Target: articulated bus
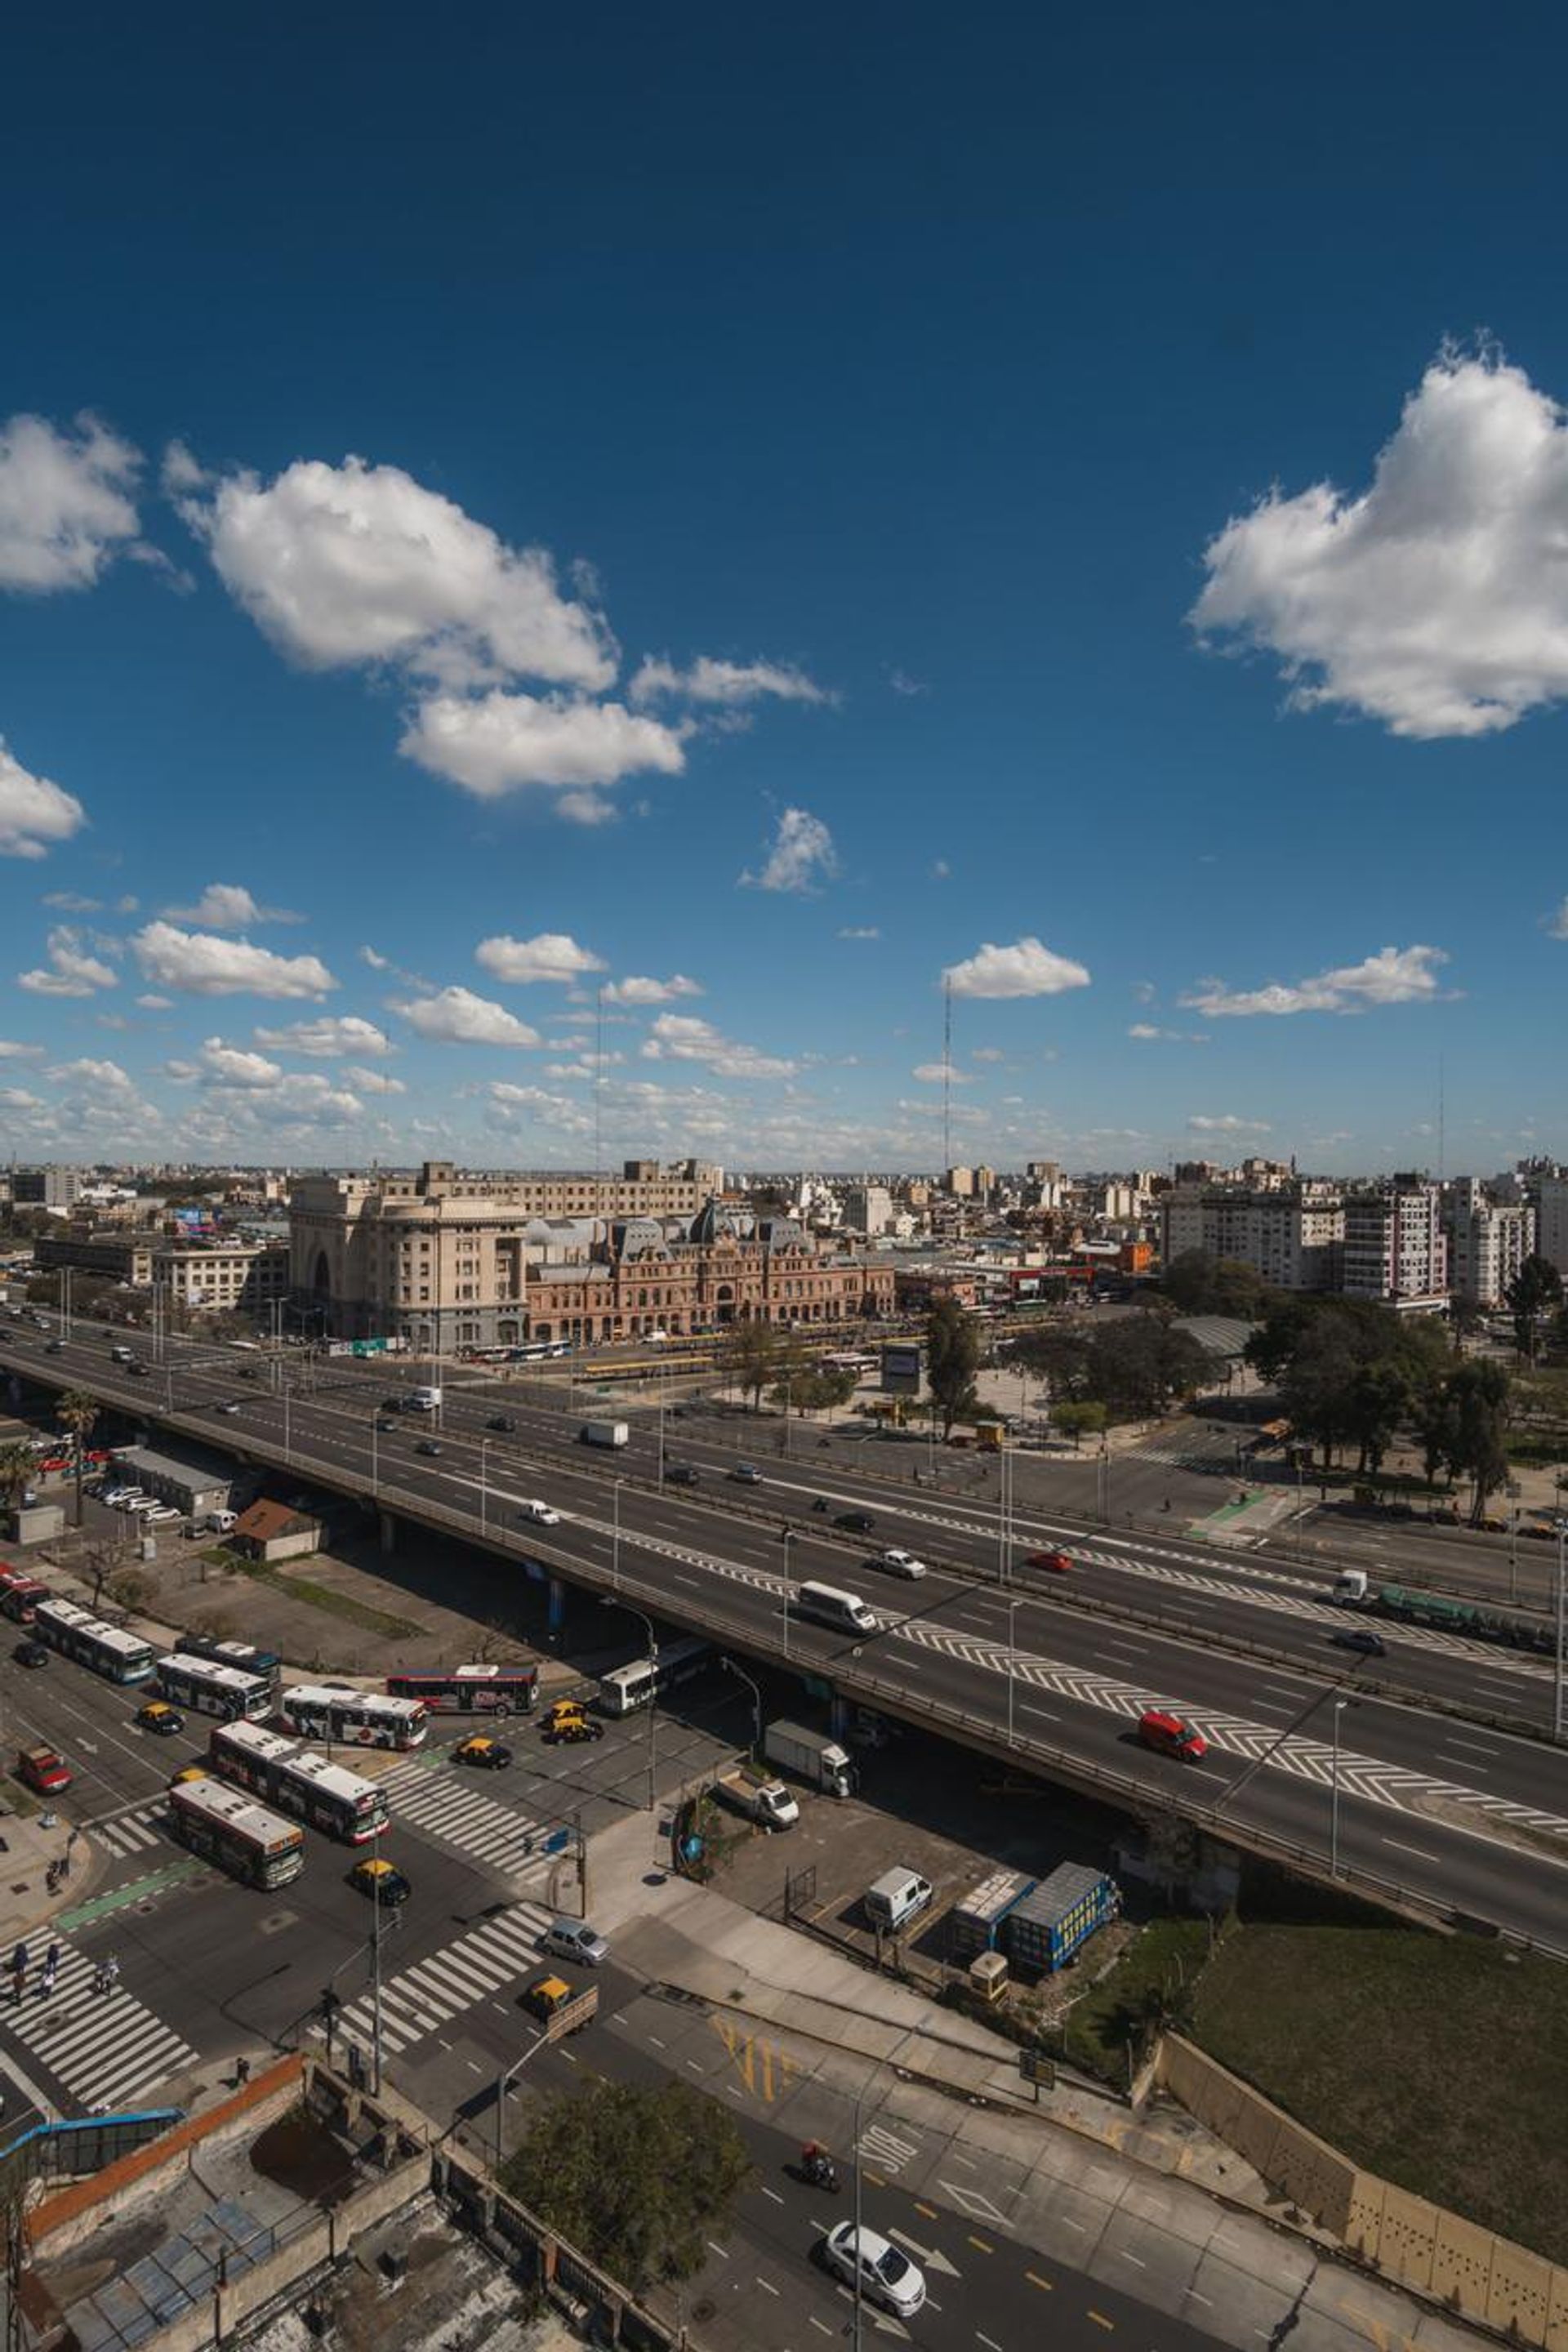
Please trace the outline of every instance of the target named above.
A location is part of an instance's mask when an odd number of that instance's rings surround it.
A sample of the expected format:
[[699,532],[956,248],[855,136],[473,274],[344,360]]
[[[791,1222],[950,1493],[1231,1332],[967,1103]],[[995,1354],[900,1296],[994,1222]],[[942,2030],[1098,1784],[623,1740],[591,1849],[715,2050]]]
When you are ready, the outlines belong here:
[[142,1684],[153,1678],[155,1655],[151,1643],[90,1615],[89,1612],[68,1601],[52,1597],[36,1604],[32,1626],[35,1637],[111,1682],[125,1685]]
[[573,1352],[572,1342],[566,1339],[552,1340],[536,1340],[525,1342],[504,1351],[507,1361],[521,1363],[564,1358]]
[[358,1691],[346,1685],[298,1686],[284,1692],[279,1709],[287,1730],[310,1738],[323,1738],[331,1744],[367,1746],[408,1749],[423,1744],[426,1728],[426,1710],[422,1702],[415,1699]]
[[538,1667],[476,1664],[458,1666],[446,1672],[390,1674],[386,1678],[387,1692],[395,1697],[416,1700],[434,1714],[483,1715],[500,1717],[531,1712],[536,1704],[539,1680]]
[[660,1645],[655,1656],[638,1659],[603,1676],[598,1685],[598,1703],[608,1715],[625,1716],[662,1697],[667,1690],[701,1671],[710,1656],[710,1643],[694,1637],[679,1639]]
[[169,1792],[170,1817],[176,1839],[204,1859],[214,1862],[242,1883],[269,1890],[289,1883],[301,1873],[304,1862],[303,1829],[255,1803],[240,1790],[205,1778],[174,1785]]
[[161,1694],[174,1705],[229,1719],[261,1720],[272,1711],[274,1696],[271,1682],[258,1675],[245,1673],[235,1667],[177,1653],[159,1657],[155,1669]]
[[236,1640],[223,1640],[183,1631],[178,1637],[177,1654],[183,1658],[206,1661],[232,1667],[246,1675],[267,1682],[275,1694],[279,1687],[283,1662],[280,1654]]
[[858,1376],[868,1375],[878,1370],[881,1360],[875,1354],[848,1350],[826,1352],[820,1359],[822,1368],[827,1371],[852,1371]]
[[277,1806],[279,1810],[332,1837],[357,1845],[376,1837],[388,1824],[385,1797],[374,1783],[301,1748],[298,1743],[247,1721],[216,1726],[209,1736],[209,1760],[218,1776]]

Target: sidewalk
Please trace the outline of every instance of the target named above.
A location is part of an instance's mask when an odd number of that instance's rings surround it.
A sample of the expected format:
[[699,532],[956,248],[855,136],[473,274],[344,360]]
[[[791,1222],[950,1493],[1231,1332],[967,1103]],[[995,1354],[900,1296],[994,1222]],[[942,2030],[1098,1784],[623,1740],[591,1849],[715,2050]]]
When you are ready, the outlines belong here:
[[[1242,2158],[1176,2107],[1162,2104],[1142,2116],[1069,2083],[1033,2102],[1011,2042],[658,1866],[654,1825],[645,1812],[598,1834],[590,1850],[590,1916],[651,1985],[668,1984],[737,2019],[759,2021],[790,2042],[805,2100],[828,2085],[840,2102],[854,2100],[876,2066],[878,2127],[901,2123],[935,2148],[920,2186],[924,2191],[1088,2273],[1111,2279],[1246,2351],[1292,2329],[1292,2352],[1348,2352],[1346,2347],[1417,2343],[1434,2352],[1472,2352],[1479,2338],[1415,2297],[1373,2281],[1311,2227],[1288,2225],[1283,2205]],[[940,2178],[965,2167],[969,2188]]]
[[[0,1953],[7,1957],[14,1945],[39,1933],[61,1912],[79,1905],[103,1864],[102,1850],[56,1809],[44,1808],[33,1815],[0,1811],[0,1831],[7,1850],[0,1855]],[[48,1894],[45,1876],[49,1864],[66,1853],[69,1846],[70,1874],[56,1895]]]

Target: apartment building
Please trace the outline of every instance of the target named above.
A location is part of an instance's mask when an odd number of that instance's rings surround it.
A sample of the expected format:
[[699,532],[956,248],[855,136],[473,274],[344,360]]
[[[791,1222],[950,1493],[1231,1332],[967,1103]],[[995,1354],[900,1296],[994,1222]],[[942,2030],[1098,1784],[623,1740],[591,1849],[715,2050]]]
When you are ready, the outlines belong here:
[[1384,1183],[1350,1189],[1344,1196],[1344,1235],[1341,1288],[1346,1296],[1376,1300],[1411,1312],[1446,1307],[1448,1297],[1447,1239],[1443,1228],[1441,1191],[1439,1185],[1417,1175],[1401,1174]]
[[1568,1281],[1568,1175],[1543,1172],[1531,1177],[1529,1189],[1534,1192],[1536,1220],[1535,1247]]
[[1273,1286],[1290,1291],[1325,1291],[1338,1288],[1344,1226],[1342,1195],[1337,1186],[1299,1179],[1284,1190],[1218,1187],[1204,1183],[1179,1183],[1160,1198],[1159,1210],[1163,1263],[1193,1251],[1246,1265]]
[[873,1238],[885,1234],[892,1224],[894,1216],[891,1191],[884,1185],[868,1184],[846,1190],[842,1203],[842,1223],[847,1230]]
[[38,1234],[32,1252],[39,1270],[70,1269],[85,1271],[129,1286],[146,1289],[153,1281],[153,1256],[161,1238],[155,1232],[95,1227],[74,1227]]
[[236,1240],[204,1243],[172,1242],[159,1244],[152,1253],[151,1280],[154,1288],[163,1290],[172,1304],[194,1310],[226,1310],[262,1316],[275,1300],[289,1297],[291,1262],[287,1243],[261,1244]]
[[53,1165],[40,1168],[13,1170],[11,1179],[11,1197],[15,1205],[40,1205],[52,1210],[68,1210],[76,1204],[83,1181],[80,1170],[70,1167]]

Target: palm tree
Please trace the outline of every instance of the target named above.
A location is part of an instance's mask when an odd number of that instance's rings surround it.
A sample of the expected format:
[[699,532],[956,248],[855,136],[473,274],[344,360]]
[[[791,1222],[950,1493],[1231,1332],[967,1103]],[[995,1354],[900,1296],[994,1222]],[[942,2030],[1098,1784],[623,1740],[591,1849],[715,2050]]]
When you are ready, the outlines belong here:
[[75,1460],[75,1525],[79,1528],[83,1518],[83,1478],[86,1438],[100,1418],[100,1403],[91,1393],[81,1390],[65,1391],[57,1404],[57,1418],[73,1434]]
[[4,1495],[8,1507],[14,1513],[35,1476],[36,1465],[32,1449],[26,1443],[11,1443],[0,1448],[0,1495]]

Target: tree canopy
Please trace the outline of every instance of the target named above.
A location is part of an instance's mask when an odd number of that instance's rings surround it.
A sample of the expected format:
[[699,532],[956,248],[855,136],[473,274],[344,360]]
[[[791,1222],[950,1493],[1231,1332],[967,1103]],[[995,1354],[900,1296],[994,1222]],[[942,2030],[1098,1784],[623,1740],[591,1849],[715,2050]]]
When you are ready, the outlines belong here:
[[1164,1295],[1183,1315],[1216,1315],[1252,1320],[1262,1313],[1272,1293],[1258,1271],[1240,1261],[1215,1257],[1201,1249],[1182,1253],[1166,1266],[1162,1283]]
[[941,1420],[944,1443],[956,1421],[973,1414],[976,1400],[975,1377],[981,1360],[982,1346],[979,1322],[950,1295],[939,1295],[932,1302],[926,1327],[926,1376],[933,1407]]
[[751,1398],[753,1411],[759,1409],[763,1392],[777,1371],[780,1355],[780,1338],[773,1327],[764,1321],[748,1319],[732,1325],[724,1335],[720,1352],[720,1366],[724,1376]]
[[1515,1277],[1505,1286],[1504,1300],[1513,1321],[1516,1351],[1532,1364],[1535,1360],[1542,1318],[1563,1301],[1563,1286],[1561,1275],[1552,1262],[1537,1254],[1524,1259]]
[[1105,1419],[1149,1419],[1157,1416],[1177,1399],[1193,1393],[1213,1373],[1211,1360],[1192,1334],[1173,1328],[1165,1318],[1154,1313],[1137,1313],[1086,1327],[1050,1327],[1024,1337],[1011,1360],[1048,1382],[1054,1404],[1091,1403],[1103,1407]]
[[712,2100],[685,2083],[642,2084],[591,2079],[571,2095],[545,2103],[533,2116],[526,2137],[501,2171],[503,2186],[633,2293],[642,2293],[650,2284],[688,2278],[702,2268],[709,2237],[724,2237],[734,2200],[752,2174],[751,2158],[731,2117]]

